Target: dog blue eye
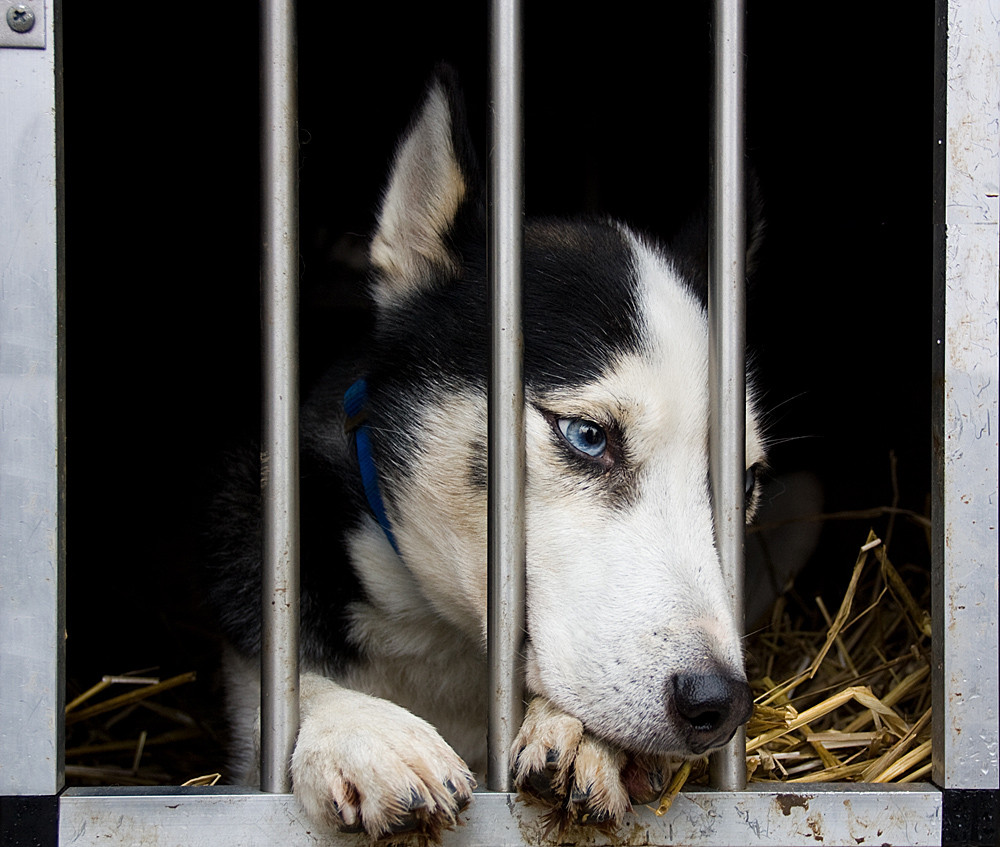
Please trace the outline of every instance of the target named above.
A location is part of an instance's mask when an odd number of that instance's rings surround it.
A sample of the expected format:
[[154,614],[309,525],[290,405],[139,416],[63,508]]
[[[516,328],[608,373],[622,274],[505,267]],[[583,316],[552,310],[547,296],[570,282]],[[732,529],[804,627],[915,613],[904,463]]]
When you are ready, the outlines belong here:
[[607,438],[603,428],[595,422],[581,418],[566,417],[557,419],[557,425],[560,432],[570,446],[590,457],[597,458],[603,455],[607,446]]

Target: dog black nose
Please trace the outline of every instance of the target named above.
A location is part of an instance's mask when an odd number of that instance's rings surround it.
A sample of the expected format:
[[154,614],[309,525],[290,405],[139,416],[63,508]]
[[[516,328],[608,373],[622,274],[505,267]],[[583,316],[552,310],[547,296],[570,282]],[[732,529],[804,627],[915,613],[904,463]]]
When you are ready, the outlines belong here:
[[691,673],[674,675],[670,683],[673,704],[692,752],[698,754],[727,743],[732,737],[739,726],[748,720],[752,711],[752,694],[746,680],[720,671],[711,673]]

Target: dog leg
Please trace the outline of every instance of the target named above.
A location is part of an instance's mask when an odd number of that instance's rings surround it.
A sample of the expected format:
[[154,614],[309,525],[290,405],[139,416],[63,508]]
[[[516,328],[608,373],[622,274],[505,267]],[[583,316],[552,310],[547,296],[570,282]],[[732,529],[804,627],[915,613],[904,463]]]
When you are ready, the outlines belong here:
[[292,760],[293,790],[309,817],[343,831],[364,831],[374,838],[414,831],[436,838],[440,831],[455,824],[459,812],[469,803],[476,782],[467,766],[428,723],[393,703],[342,687],[319,675],[304,674],[301,687],[301,727]]
[[522,794],[554,809],[560,827],[570,823],[583,824],[614,825],[630,810],[632,802],[647,803],[659,797],[664,785],[664,764],[650,757],[631,756],[585,731],[579,720],[563,712],[546,699],[541,697],[531,700],[512,752],[515,785]]

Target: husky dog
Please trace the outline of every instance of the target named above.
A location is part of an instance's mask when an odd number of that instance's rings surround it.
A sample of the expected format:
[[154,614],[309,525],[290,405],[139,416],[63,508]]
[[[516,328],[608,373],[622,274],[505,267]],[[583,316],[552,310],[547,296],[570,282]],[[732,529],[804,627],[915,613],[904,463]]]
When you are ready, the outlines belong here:
[[[413,830],[433,836],[456,821],[486,763],[486,394],[488,309],[485,198],[453,72],[440,68],[397,149],[369,251],[376,324],[363,352],[331,369],[304,405],[302,420],[301,726],[291,765],[295,794],[312,820],[377,837]],[[526,716],[512,752],[517,787],[571,819],[617,823],[635,801],[650,802],[662,787],[664,757],[695,757],[726,743],[752,710],[741,645],[714,543],[707,460],[707,326],[697,257],[669,252],[613,220],[539,220],[526,223],[524,269],[527,569]],[[249,471],[220,495],[214,595],[231,649],[227,677],[242,777],[255,780],[259,690],[259,477]],[[753,512],[764,449],[752,402],[747,412],[747,513]]]

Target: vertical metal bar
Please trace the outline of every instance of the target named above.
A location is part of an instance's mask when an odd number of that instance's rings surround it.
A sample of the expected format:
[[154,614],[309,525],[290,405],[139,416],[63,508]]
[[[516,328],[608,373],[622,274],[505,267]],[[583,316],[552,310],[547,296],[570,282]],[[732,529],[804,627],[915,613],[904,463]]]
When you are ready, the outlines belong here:
[[[714,0],[714,32],[709,271],[710,467],[717,545],[737,621],[743,626],[743,576],[745,443],[745,278],[746,228],[744,160],[744,8],[742,0]],[[740,790],[745,787],[745,733],[741,728],[728,747],[712,756],[711,769],[714,787],[726,790]]]
[[521,8],[519,0],[493,0],[490,7],[491,123],[489,266],[491,306],[491,361],[488,430],[488,535],[488,644],[490,688],[487,781],[491,791],[511,791],[510,750],[523,716],[523,675],[520,656],[524,637],[525,559],[524,483],[525,473],[523,350],[521,315],[523,223],[523,157]]
[[945,789],[998,789],[1000,733],[998,718],[998,449],[997,436],[1000,345],[998,338],[998,271],[1000,267],[1000,161],[996,155],[1000,144],[1000,23],[989,3],[949,1],[938,6],[935,235],[935,282],[933,411],[934,461],[932,482],[933,552],[933,782]]
[[262,229],[261,274],[262,348],[262,420],[261,477],[263,508],[263,542],[261,696],[261,789],[273,793],[287,793],[291,787],[289,763],[298,729],[299,552],[297,304],[298,248],[296,41],[294,0],[261,0],[261,175]]
[[61,86],[62,73],[57,15],[52,3],[37,5],[38,48],[0,47],[0,221],[0,379],[0,797],[14,795],[55,796],[64,784],[63,726],[65,646],[65,407],[63,225],[62,213]]

